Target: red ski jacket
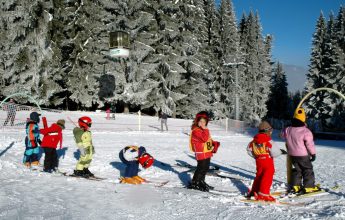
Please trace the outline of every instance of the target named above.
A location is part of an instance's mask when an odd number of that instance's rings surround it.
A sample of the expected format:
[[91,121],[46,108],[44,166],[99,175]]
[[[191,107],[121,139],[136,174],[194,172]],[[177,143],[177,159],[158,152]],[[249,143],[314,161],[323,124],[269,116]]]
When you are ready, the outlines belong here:
[[255,135],[253,141],[251,142],[250,143],[248,147],[254,157],[254,158],[258,159],[269,158],[271,157],[270,153],[272,146],[271,142],[270,144],[271,138],[271,137],[266,134],[262,133],[258,133],[260,134]]
[[54,122],[51,126],[46,128],[40,129],[40,133],[43,135],[44,135],[41,145],[41,147],[53,148],[57,148],[57,146],[60,142],[60,150],[62,147],[62,128],[58,125],[55,123]]
[[190,146],[192,150],[195,154],[196,160],[202,160],[207,159],[213,156],[213,142],[212,140],[208,129],[203,129],[199,127],[195,127],[192,131],[190,139]]

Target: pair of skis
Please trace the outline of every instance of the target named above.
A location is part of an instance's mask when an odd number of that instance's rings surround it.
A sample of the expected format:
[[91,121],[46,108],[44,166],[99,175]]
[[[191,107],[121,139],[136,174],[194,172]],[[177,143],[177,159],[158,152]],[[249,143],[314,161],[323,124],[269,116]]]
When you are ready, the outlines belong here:
[[[219,166],[215,165],[211,165],[207,174],[205,175],[219,177],[221,178],[233,180],[238,181],[244,181],[244,180],[240,178],[227,175],[224,175],[225,171],[221,171]],[[161,165],[173,167],[184,168],[188,168],[189,170],[183,172],[190,172],[196,170],[196,166],[194,166],[186,162],[177,162],[176,165],[171,165],[164,163],[161,162]]]

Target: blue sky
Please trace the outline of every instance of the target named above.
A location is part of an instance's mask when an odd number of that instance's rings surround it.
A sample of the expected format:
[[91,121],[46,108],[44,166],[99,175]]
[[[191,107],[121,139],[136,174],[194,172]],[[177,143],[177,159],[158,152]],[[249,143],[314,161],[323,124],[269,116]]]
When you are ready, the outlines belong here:
[[[307,68],[309,62],[312,40],[312,36],[315,30],[316,22],[322,10],[327,20],[332,10],[335,15],[338,15],[340,5],[345,5],[345,0],[232,0],[235,9],[237,20],[239,21],[244,11],[247,15],[251,9],[259,12],[264,35],[271,34],[274,36],[273,49],[273,59],[282,63],[302,66]],[[215,0],[219,4],[220,0]]]

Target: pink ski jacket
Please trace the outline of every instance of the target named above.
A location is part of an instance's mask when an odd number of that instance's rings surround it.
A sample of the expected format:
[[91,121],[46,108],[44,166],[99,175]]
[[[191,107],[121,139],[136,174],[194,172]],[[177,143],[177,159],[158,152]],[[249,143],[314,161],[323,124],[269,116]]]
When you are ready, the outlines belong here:
[[315,145],[314,146],[313,136],[312,132],[305,126],[299,127],[290,127],[292,126],[285,128],[282,134],[283,138],[287,139],[286,140],[287,145],[288,149],[288,154],[291,156],[306,156],[316,154]]

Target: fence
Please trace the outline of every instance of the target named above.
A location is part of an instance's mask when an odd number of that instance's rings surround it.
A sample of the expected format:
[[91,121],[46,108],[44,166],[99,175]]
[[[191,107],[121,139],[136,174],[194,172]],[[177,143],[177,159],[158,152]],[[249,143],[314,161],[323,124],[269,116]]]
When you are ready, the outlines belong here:
[[243,121],[226,118],[224,119],[220,119],[212,121],[210,122],[213,124],[215,124],[221,127],[225,130],[225,132],[243,133],[246,131],[247,127],[246,123]]

